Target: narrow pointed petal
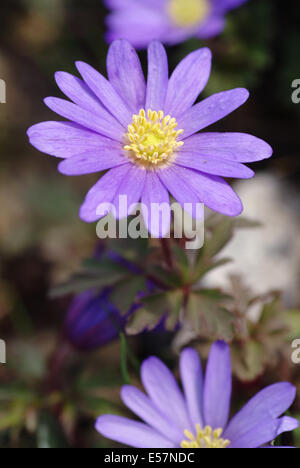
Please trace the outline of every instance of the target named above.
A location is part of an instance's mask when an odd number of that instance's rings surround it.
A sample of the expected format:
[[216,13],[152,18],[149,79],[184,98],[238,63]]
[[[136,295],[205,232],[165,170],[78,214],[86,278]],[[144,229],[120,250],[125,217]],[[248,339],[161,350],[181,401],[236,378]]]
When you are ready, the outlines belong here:
[[282,415],[292,404],[295,398],[296,392],[295,387],[288,383],[277,383],[279,384],[271,385],[260,392],[254,397],[236,414],[229,424],[226,430],[226,438],[233,440],[236,435],[244,432],[246,426],[251,427],[265,420],[266,416],[270,418],[275,419]]
[[116,211],[116,215],[118,219],[122,219],[128,216],[133,213],[135,206],[140,202],[143,191],[145,185],[146,175],[147,174],[146,170],[140,168],[130,163],[130,169],[126,176],[122,181],[112,202],[114,206]]
[[220,177],[206,174],[183,167],[177,166],[176,169],[181,180],[185,183],[189,185],[190,189],[196,193],[200,203],[202,203],[212,210],[228,216],[237,216],[241,214],[243,210],[243,206],[241,201],[237,195],[227,182],[226,182]]
[[87,110],[91,112],[100,113],[100,116],[103,111],[103,106],[97,98],[92,92],[86,84],[79,78],[68,73],[64,72],[57,72],[55,75],[56,82],[58,86],[64,94],[76,104],[80,107]]
[[214,343],[211,349],[206,370],[203,401],[204,416],[205,424],[210,426],[214,429],[225,428],[229,417],[232,383],[230,352],[228,345],[223,342],[219,341]]
[[299,421],[298,423],[297,419],[286,416],[279,419],[279,425],[277,431],[277,436],[278,436],[283,433],[292,431],[296,430],[299,426]]
[[179,166],[172,166],[172,167],[159,171],[158,174],[161,181],[171,194],[175,198],[185,211],[191,215],[195,219],[202,219],[204,214],[201,204],[202,202],[199,197],[191,187],[187,178],[182,177],[182,173],[188,170]]
[[143,72],[139,58],[135,50],[129,42],[125,40],[117,40],[110,46],[107,58],[107,69],[109,80],[117,92],[123,99],[132,113],[138,113],[140,109],[144,108],[145,104],[146,86]]
[[186,429],[191,430],[191,423],[189,419],[186,403],[175,379],[173,375],[167,367],[159,359],[152,357],[143,362],[141,373],[143,384],[149,396],[157,408],[177,425],[184,432]]
[[189,168],[208,174],[216,175],[224,177],[246,179],[254,177],[254,172],[246,166],[242,164],[224,159],[213,157],[206,157],[201,154],[200,150],[197,152],[190,152],[190,153],[186,151],[178,154],[176,161],[177,165]]
[[231,113],[245,103],[249,97],[249,93],[246,89],[240,88],[235,89],[215,94],[192,107],[186,111],[183,115],[178,117],[178,128],[183,129],[184,131],[183,138],[185,139],[201,130],[222,119]]
[[192,106],[201,92],[202,92],[206,85],[210,74],[212,55],[209,49],[203,48],[188,55],[177,67],[170,78],[165,107],[165,112],[173,117],[178,118]]
[[43,122],[35,125],[30,128],[27,133],[31,144],[38,150],[53,156],[61,158],[68,158],[74,156],[76,156],[88,151],[96,151],[108,145],[112,148],[116,149],[120,147],[120,143],[105,137],[99,134],[89,130],[73,122],[60,122],[51,121],[49,122]]
[[45,104],[52,110],[63,117],[80,125],[90,130],[92,130],[102,135],[113,139],[120,142],[125,131],[118,121],[113,118],[109,113],[103,110],[102,115],[92,113],[68,101],[59,98],[51,97],[45,98]]
[[173,443],[153,429],[142,423],[118,416],[112,415],[105,415],[99,417],[96,423],[96,430],[105,437],[131,447],[140,448],[173,448],[177,447]]
[[122,182],[123,178],[125,178],[127,174],[130,169],[130,164],[125,164],[125,165],[112,169],[103,176],[90,190],[87,195],[83,204],[80,209],[80,217],[83,221],[88,222],[94,222],[100,219],[102,217],[99,214],[98,209],[99,205],[103,204],[112,203],[113,200]]
[[271,146],[264,141],[252,135],[240,133],[199,133],[185,140],[185,143],[181,150],[183,152],[196,152],[207,158],[220,158],[243,163],[260,161],[271,157],[273,153]]
[[[275,439],[277,435],[278,421],[272,418],[268,418],[265,414],[265,419],[261,422],[252,425],[252,427],[250,423],[244,427],[240,433],[236,433],[232,439],[229,439],[231,443],[229,448],[259,448],[266,444],[271,442]],[[227,431],[223,436],[223,437],[228,439]]]
[[190,418],[195,428],[197,423],[202,427],[204,427],[203,414],[203,375],[201,363],[198,353],[193,348],[187,348],[181,353],[180,364],[180,371],[182,383],[190,417]]
[[146,395],[138,389],[132,386],[125,386],[122,388],[121,395],[122,399],[125,405],[145,422],[163,436],[167,435],[167,436],[174,444],[178,444],[182,441],[183,433],[166,415],[161,413]]
[[58,169],[60,173],[70,176],[74,176],[99,172],[115,167],[120,166],[128,163],[121,151],[115,151],[111,150],[108,152],[104,149],[101,153],[101,149],[93,152],[88,152],[66,159],[59,164]]
[[128,107],[112,85],[108,80],[91,66],[83,62],[76,62],[77,68],[86,83],[89,87],[100,100],[101,102],[122,125],[126,128],[132,122],[132,113]]
[[147,86],[146,105],[146,109],[150,109],[158,112],[164,109],[168,86],[169,73],[168,68],[168,60],[165,48],[159,41],[153,41],[148,48],[148,77]]
[[[168,192],[155,172],[149,171],[146,178],[145,185],[142,197],[142,209],[143,217],[146,227],[153,237],[158,238],[164,237],[168,235],[170,231],[171,217],[170,201]],[[157,206],[157,210],[153,207]],[[161,211],[158,210],[160,206]]]

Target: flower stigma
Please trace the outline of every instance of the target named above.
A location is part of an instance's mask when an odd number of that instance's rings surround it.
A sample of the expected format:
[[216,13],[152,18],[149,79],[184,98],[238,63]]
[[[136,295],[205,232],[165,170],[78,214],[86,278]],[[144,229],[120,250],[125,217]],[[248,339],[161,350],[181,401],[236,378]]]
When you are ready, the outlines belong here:
[[230,441],[222,438],[221,437],[223,430],[221,429],[212,430],[211,426],[206,426],[203,430],[198,423],[196,426],[196,436],[187,430],[184,433],[188,440],[183,440],[181,443],[181,448],[226,448],[230,445]]
[[168,5],[168,12],[171,19],[174,24],[181,27],[192,27],[202,22],[206,19],[209,14],[210,10],[210,5],[209,0],[169,0]]
[[176,151],[183,146],[184,142],[177,139],[185,131],[176,129],[178,125],[176,120],[169,115],[165,116],[163,111],[158,112],[150,110],[146,111],[142,108],[138,115],[133,115],[132,123],[128,127],[128,132],[126,135],[127,143],[124,147],[130,159],[135,163],[148,169],[153,169],[158,167],[167,166],[176,159]]

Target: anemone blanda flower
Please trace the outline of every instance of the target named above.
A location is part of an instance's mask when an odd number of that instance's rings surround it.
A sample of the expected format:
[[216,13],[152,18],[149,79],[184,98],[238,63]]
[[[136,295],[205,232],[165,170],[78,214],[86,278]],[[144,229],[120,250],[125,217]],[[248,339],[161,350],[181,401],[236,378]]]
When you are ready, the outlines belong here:
[[105,437],[126,445],[139,448],[259,448],[267,445],[283,432],[292,431],[298,427],[297,420],[286,416],[282,416],[295,400],[296,389],[290,383],[280,383],[267,387],[254,397],[229,421],[232,379],[231,372],[230,349],[224,342],[218,341],[212,346],[204,379],[199,356],[193,348],[187,348],[182,352],[180,360],[180,372],[184,394],[170,371],[158,358],[152,357],[142,363],[141,376],[147,395],[134,386],[123,386],[121,393],[123,403],[144,422],[135,421],[115,415],[104,415],[99,417],[96,423],[96,430]]
[[[126,324],[130,316],[140,308],[137,300],[146,294],[154,291],[156,288],[152,282],[148,280],[145,291],[140,291],[136,299],[125,314],[122,314],[114,304],[111,299],[112,287],[106,287],[99,291],[92,289],[76,295],[70,305],[67,312],[64,325],[64,333],[69,342],[76,348],[83,351],[90,351],[102,347],[118,338],[121,332],[123,332]],[[94,257],[100,261],[104,257],[106,257],[134,273],[139,273],[136,266],[132,264],[112,250],[104,254],[102,249],[98,249]],[[163,320],[154,331],[164,331]]]
[[127,39],[137,48],[146,48],[152,40],[157,39],[167,44],[172,45],[184,41],[190,37],[197,37],[201,39],[206,39],[214,37],[223,31],[225,24],[225,17],[227,12],[245,3],[248,0],[105,0],[106,5],[112,12],[107,19],[108,32],[107,37],[108,42],[121,38]]
[[[211,52],[205,47],[188,55],[177,67],[169,79],[167,54],[161,43],[156,41],[151,43],[148,50],[148,80],[146,85],[139,58],[127,40],[117,40],[110,46],[107,61],[108,80],[86,63],[80,62],[76,64],[83,80],[64,72],[57,72],[56,79],[58,86],[72,102],[54,97],[45,98],[46,105],[68,122],[46,122],[35,125],[28,130],[30,142],[40,151],[65,159],[58,166],[59,171],[66,175],[78,175],[107,171],[88,193],[80,211],[80,218],[86,222],[94,222],[102,217],[103,213],[99,214],[99,206],[109,204],[115,208],[119,218],[128,216],[132,207],[142,200],[145,223],[153,236],[162,237],[169,233],[171,215],[169,193],[182,205],[189,204],[185,209],[194,217],[198,216],[197,208],[201,202],[211,209],[229,216],[238,216],[244,209],[239,198],[223,177],[238,178],[251,178],[255,174],[244,163],[257,161],[272,156],[272,149],[265,142],[251,135],[239,133],[197,133],[226,116],[242,105],[249,97],[248,90],[240,88],[218,93],[194,105],[195,101],[207,83],[211,68]],[[152,204],[168,206],[163,216],[151,217]],[[121,207],[120,199],[126,195],[127,208]]]

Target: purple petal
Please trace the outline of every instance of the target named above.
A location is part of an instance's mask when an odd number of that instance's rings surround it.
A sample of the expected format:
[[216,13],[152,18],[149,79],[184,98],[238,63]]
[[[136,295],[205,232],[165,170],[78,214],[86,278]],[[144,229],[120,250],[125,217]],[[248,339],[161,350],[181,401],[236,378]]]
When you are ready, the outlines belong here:
[[177,426],[183,431],[192,429],[185,401],[177,383],[173,375],[167,367],[159,359],[152,357],[143,362],[141,371],[142,381],[145,388],[149,396],[157,408],[171,420]]
[[148,48],[148,78],[147,83],[146,110],[150,109],[158,112],[164,109],[168,86],[168,60],[166,51],[162,44],[157,41],[153,41]]
[[103,110],[102,115],[92,113],[68,101],[53,97],[49,97],[43,102],[52,110],[63,117],[80,125],[87,129],[92,130],[102,135],[113,139],[117,141],[121,141],[124,131],[123,127],[107,112]]
[[205,378],[203,402],[205,424],[210,426],[214,429],[225,428],[229,417],[232,383],[231,367],[230,350],[227,344],[218,340],[213,345],[211,349],[207,365]]
[[96,423],[96,429],[101,435],[105,437],[126,445],[137,448],[175,448],[176,446],[166,438],[148,426],[142,423],[118,416],[112,415],[105,415],[99,417]]
[[221,0],[214,0],[214,3],[219,4],[223,11],[224,11],[236,8],[248,1],[249,0],[222,0],[221,4],[220,1]]
[[230,185],[221,178],[217,176],[207,175],[194,171],[190,169],[177,166],[176,169],[181,180],[187,183],[193,191],[197,194],[199,201],[211,209],[228,216],[239,216],[243,210],[242,204],[239,198]]
[[173,117],[178,118],[193,105],[195,101],[206,85],[211,71],[211,63],[212,55],[209,49],[203,48],[188,55],[177,67],[170,78],[165,107],[165,112]]
[[240,433],[235,433],[233,438],[229,439],[228,435],[226,430],[223,437],[230,440],[231,444],[230,444],[229,448],[258,448],[274,440],[276,437],[278,425],[278,420],[266,417],[262,421],[254,423],[254,421],[245,422],[245,424]]
[[141,198],[145,184],[146,176],[146,170],[142,169],[137,166],[130,164],[130,169],[126,176],[123,179],[119,187],[112,203],[114,206],[116,211],[116,215],[119,220],[128,216],[133,212],[135,207],[139,202]]
[[88,222],[94,222],[100,219],[101,217],[97,212],[99,205],[112,202],[122,181],[126,176],[131,168],[129,163],[122,166],[117,167],[112,169],[108,172],[90,189],[80,210],[80,217],[83,221]]
[[[146,227],[153,237],[158,238],[164,237],[168,235],[170,231],[171,215],[169,195],[167,190],[161,183],[159,178],[155,172],[149,171],[146,178],[145,185],[142,197],[142,209],[143,217]],[[161,207],[161,211],[152,217],[152,212],[156,203]]]
[[122,399],[125,405],[151,427],[156,430],[162,435],[167,435],[170,440],[175,444],[180,445],[180,443],[183,439],[183,432],[165,415],[160,412],[146,395],[138,389],[132,386],[125,386],[122,388],[121,395]]
[[168,29],[167,19],[166,18],[163,9],[158,9],[148,8],[140,4],[132,4],[132,8],[128,8],[124,15],[124,10],[116,11],[107,17],[106,21],[109,31],[106,37],[109,43],[116,39],[127,39],[135,48],[147,48],[151,41],[161,38]]
[[231,113],[245,103],[249,97],[249,93],[246,89],[240,88],[235,89],[219,93],[213,95],[189,109],[182,116],[178,118],[178,128],[183,129],[184,133],[183,137],[185,139],[197,132],[220,120]]
[[172,166],[169,168],[160,170],[158,173],[160,179],[165,186],[186,212],[190,214],[193,218],[198,219],[202,219],[203,215],[202,202],[199,197],[191,187],[187,178],[182,177],[182,173],[188,170],[179,166]]
[[272,147],[262,140],[252,135],[240,133],[201,133],[192,136],[185,140],[185,143],[180,152],[196,152],[208,158],[213,157],[239,162],[253,162],[272,157],[273,152]]
[[246,179],[254,177],[254,172],[246,166],[241,164],[224,159],[220,158],[212,157],[207,158],[201,154],[201,149],[196,152],[190,152],[190,153],[186,151],[179,154],[176,160],[177,165],[197,170],[208,174],[217,175],[224,177],[237,178],[242,178]]
[[108,80],[91,66],[83,62],[75,62],[78,70],[89,87],[100,100],[109,112],[126,128],[132,122],[132,113],[128,107],[112,85]]
[[56,72],[55,77],[57,84],[63,93],[76,104],[80,107],[94,113],[100,113],[100,116],[103,112],[103,107],[100,102],[83,81],[77,77],[65,72]]
[[203,421],[203,376],[201,362],[198,354],[193,348],[188,348],[182,351],[180,361],[180,372],[186,400],[190,417],[190,418],[195,428],[197,423],[202,427],[204,426]]
[[27,133],[31,144],[39,150],[50,155],[62,158],[68,158],[74,156],[76,156],[89,151],[93,152],[104,146],[109,145],[115,146],[116,149],[121,144],[89,130],[85,129],[81,126],[71,122],[60,122],[50,121],[37,124],[31,127]]
[[195,35],[201,39],[207,39],[212,38],[218,35],[224,30],[226,23],[225,18],[222,16],[214,15],[209,17],[205,23],[201,24],[201,25]]
[[58,169],[62,174],[70,176],[74,176],[99,172],[129,163],[128,161],[119,149],[111,149],[107,151],[104,147],[101,151],[101,148],[96,151],[88,152],[66,159],[59,164]]
[[277,436],[285,432],[288,432],[296,430],[299,426],[299,421],[298,423],[297,419],[286,416],[278,420],[279,424],[277,431]]
[[143,72],[139,58],[135,50],[127,40],[117,40],[110,46],[107,58],[107,69],[109,80],[117,92],[123,99],[132,113],[138,113],[141,108],[144,108],[145,104],[146,86]]
[[279,383],[268,387],[261,391],[246,404],[234,417],[229,424],[226,430],[226,438],[233,440],[240,434],[244,433],[245,427],[253,427],[259,422],[263,423],[267,416],[271,419],[275,419],[282,415],[292,404],[295,398],[296,392],[295,387],[288,383]]

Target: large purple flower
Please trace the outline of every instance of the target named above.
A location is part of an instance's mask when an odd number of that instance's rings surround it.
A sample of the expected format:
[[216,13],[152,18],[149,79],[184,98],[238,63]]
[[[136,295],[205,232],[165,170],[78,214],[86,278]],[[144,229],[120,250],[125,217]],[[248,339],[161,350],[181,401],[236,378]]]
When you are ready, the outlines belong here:
[[108,29],[107,40],[110,42],[118,38],[127,39],[137,48],[146,48],[152,40],[157,39],[165,43],[170,45],[182,42],[191,37],[196,37],[203,39],[214,37],[222,32],[225,26],[225,16],[228,11],[237,7],[246,2],[248,0],[105,0],[106,4],[112,11],[107,20]]
[[144,423],[113,415],[105,415],[98,418],[96,428],[103,436],[133,447],[144,448],[259,448],[267,445],[283,432],[292,431],[298,427],[298,421],[288,416],[282,416],[295,400],[296,389],[290,383],[279,383],[265,388],[253,398],[229,421],[232,379],[229,347],[223,342],[218,341],[212,347],[207,366],[205,378],[203,378],[201,363],[197,352],[193,349],[186,349],[181,353],[180,370],[184,394],[170,371],[158,358],[152,357],[143,362],[141,373],[142,381],[148,395],[133,386],[123,386],[121,393],[122,400]]
[[[45,101],[46,105],[69,121],[40,123],[30,128],[28,132],[31,144],[41,151],[65,159],[59,165],[59,171],[69,176],[108,171],[89,192],[80,210],[80,218],[87,222],[94,222],[107,213],[98,209],[108,204],[115,207],[119,218],[128,216],[134,206],[141,200],[144,208],[143,213],[146,225],[153,236],[160,237],[169,233],[171,215],[169,193],[182,205],[190,204],[184,208],[194,217],[204,216],[197,208],[201,202],[211,209],[229,216],[239,215],[243,208],[239,198],[223,177],[236,178],[251,178],[255,174],[244,163],[257,161],[272,156],[272,150],[268,144],[251,135],[239,133],[197,133],[231,113],[248,99],[248,91],[240,88],[218,93],[194,105],[197,98],[204,88],[209,78],[211,66],[211,52],[205,47],[188,55],[177,67],[169,79],[167,54],[160,42],[155,41],[150,44],[148,52],[148,80],[146,85],[139,58],[128,41],[118,40],[111,45],[107,59],[108,80],[90,66],[82,62],[76,64],[84,80],[63,72],[58,72],[55,77],[59,87],[73,102],[49,96]],[[165,205],[164,216],[151,216],[153,204],[157,206]],[[126,195],[127,207],[121,209],[120,201]]]

